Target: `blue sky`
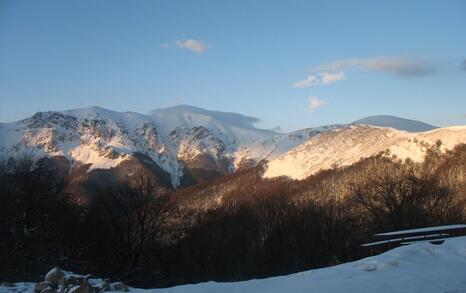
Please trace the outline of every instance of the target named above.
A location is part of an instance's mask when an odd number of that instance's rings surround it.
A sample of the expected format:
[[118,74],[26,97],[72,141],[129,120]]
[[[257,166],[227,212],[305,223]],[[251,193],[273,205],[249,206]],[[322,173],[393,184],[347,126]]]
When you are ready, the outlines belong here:
[[259,126],[270,128],[278,125],[287,130],[333,123],[350,122],[368,115],[387,114],[420,120],[440,126],[466,123],[466,1],[458,1],[166,1],[68,1],[0,0],[0,121],[14,121],[44,110],[59,110],[96,105],[114,110],[147,113],[152,109],[180,104],[188,104],[210,109],[243,113],[263,119]]

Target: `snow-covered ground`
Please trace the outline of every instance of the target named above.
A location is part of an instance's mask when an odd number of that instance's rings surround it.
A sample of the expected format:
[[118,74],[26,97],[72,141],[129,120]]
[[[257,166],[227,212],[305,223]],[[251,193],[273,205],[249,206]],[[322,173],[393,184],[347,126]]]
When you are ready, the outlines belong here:
[[262,292],[272,293],[287,292],[356,292],[360,293],[404,292],[466,292],[466,237],[446,240],[443,245],[435,245],[428,243],[419,243],[394,249],[383,254],[358,261],[327,268],[308,271],[291,275],[258,280],[230,283],[218,283],[212,282],[193,285],[189,285],[154,291],[155,292],[180,293],[185,292],[198,293],[203,292],[207,293],[214,292],[239,292],[243,293]]
[[[359,293],[410,292],[431,292],[454,293],[466,292],[466,237],[447,239],[443,245],[435,245],[428,243],[418,243],[394,249],[382,254],[357,261],[327,268],[313,270],[285,276],[239,282],[224,283],[210,282],[191,285],[186,285],[163,289],[129,289],[133,293],[145,293],[149,292],[160,293],[231,293],[235,292],[246,293],[260,292],[269,293],[294,292],[355,292]],[[16,292],[33,293],[34,283],[19,283],[14,287],[0,287],[0,292]]]

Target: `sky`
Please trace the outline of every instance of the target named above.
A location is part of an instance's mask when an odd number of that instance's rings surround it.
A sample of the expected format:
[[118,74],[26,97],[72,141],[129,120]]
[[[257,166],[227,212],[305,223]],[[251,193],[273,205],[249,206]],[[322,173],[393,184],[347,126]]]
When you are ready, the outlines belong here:
[[384,114],[419,120],[439,126],[466,124],[466,1],[261,1],[257,0],[231,1],[175,1],[64,0],[48,1],[0,0],[0,121],[5,122],[23,119],[38,111],[59,110],[96,106],[118,111],[132,111],[147,113],[154,109],[182,104],[188,104],[208,109],[239,113],[260,118],[259,128],[279,127],[284,131],[329,124],[351,122],[366,116]]

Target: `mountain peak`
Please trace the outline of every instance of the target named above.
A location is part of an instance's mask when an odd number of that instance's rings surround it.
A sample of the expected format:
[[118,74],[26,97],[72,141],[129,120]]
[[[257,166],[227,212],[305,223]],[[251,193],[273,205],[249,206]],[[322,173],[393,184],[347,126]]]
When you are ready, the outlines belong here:
[[389,115],[377,115],[375,116],[371,116],[363,118],[353,122],[352,124],[363,124],[382,127],[390,127],[398,130],[402,130],[410,132],[420,132],[429,131],[438,128],[438,127],[425,123],[420,121],[407,119]]

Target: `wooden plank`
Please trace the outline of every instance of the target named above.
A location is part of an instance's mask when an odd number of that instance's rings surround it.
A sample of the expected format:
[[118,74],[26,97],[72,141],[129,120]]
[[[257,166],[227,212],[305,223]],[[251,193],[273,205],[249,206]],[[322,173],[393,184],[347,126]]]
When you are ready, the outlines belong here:
[[360,246],[366,247],[379,245],[384,244],[392,243],[396,243],[405,240],[402,238],[397,238],[395,239],[391,239],[385,240],[374,242],[363,244]]
[[430,234],[415,236],[402,237],[398,238],[390,239],[374,242],[363,244],[360,246],[367,247],[374,246],[383,244],[394,243],[399,243],[400,241],[413,240],[419,239],[421,241],[425,241],[429,239],[433,240],[435,240],[431,238],[448,236],[450,235],[446,233],[440,233],[436,234]]
[[422,239],[426,238],[441,237],[448,236],[451,234],[445,233],[441,233],[437,234],[428,234],[416,236],[400,237],[404,240],[409,240]]
[[446,238],[430,239],[425,239],[410,241],[406,242],[402,242],[399,244],[403,245],[407,245],[416,243],[429,242],[444,241],[448,239],[454,238],[456,237],[448,237]]
[[429,227],[414,229],[395,231],[383,233],[375,234],[375,236],[397,236],[401,235],[418,233],[433,232],[447,231],[451,230],[460,229],[466,229],[466,225],[464,224],[457,224],[455,225],[447,225],[441,226]]

